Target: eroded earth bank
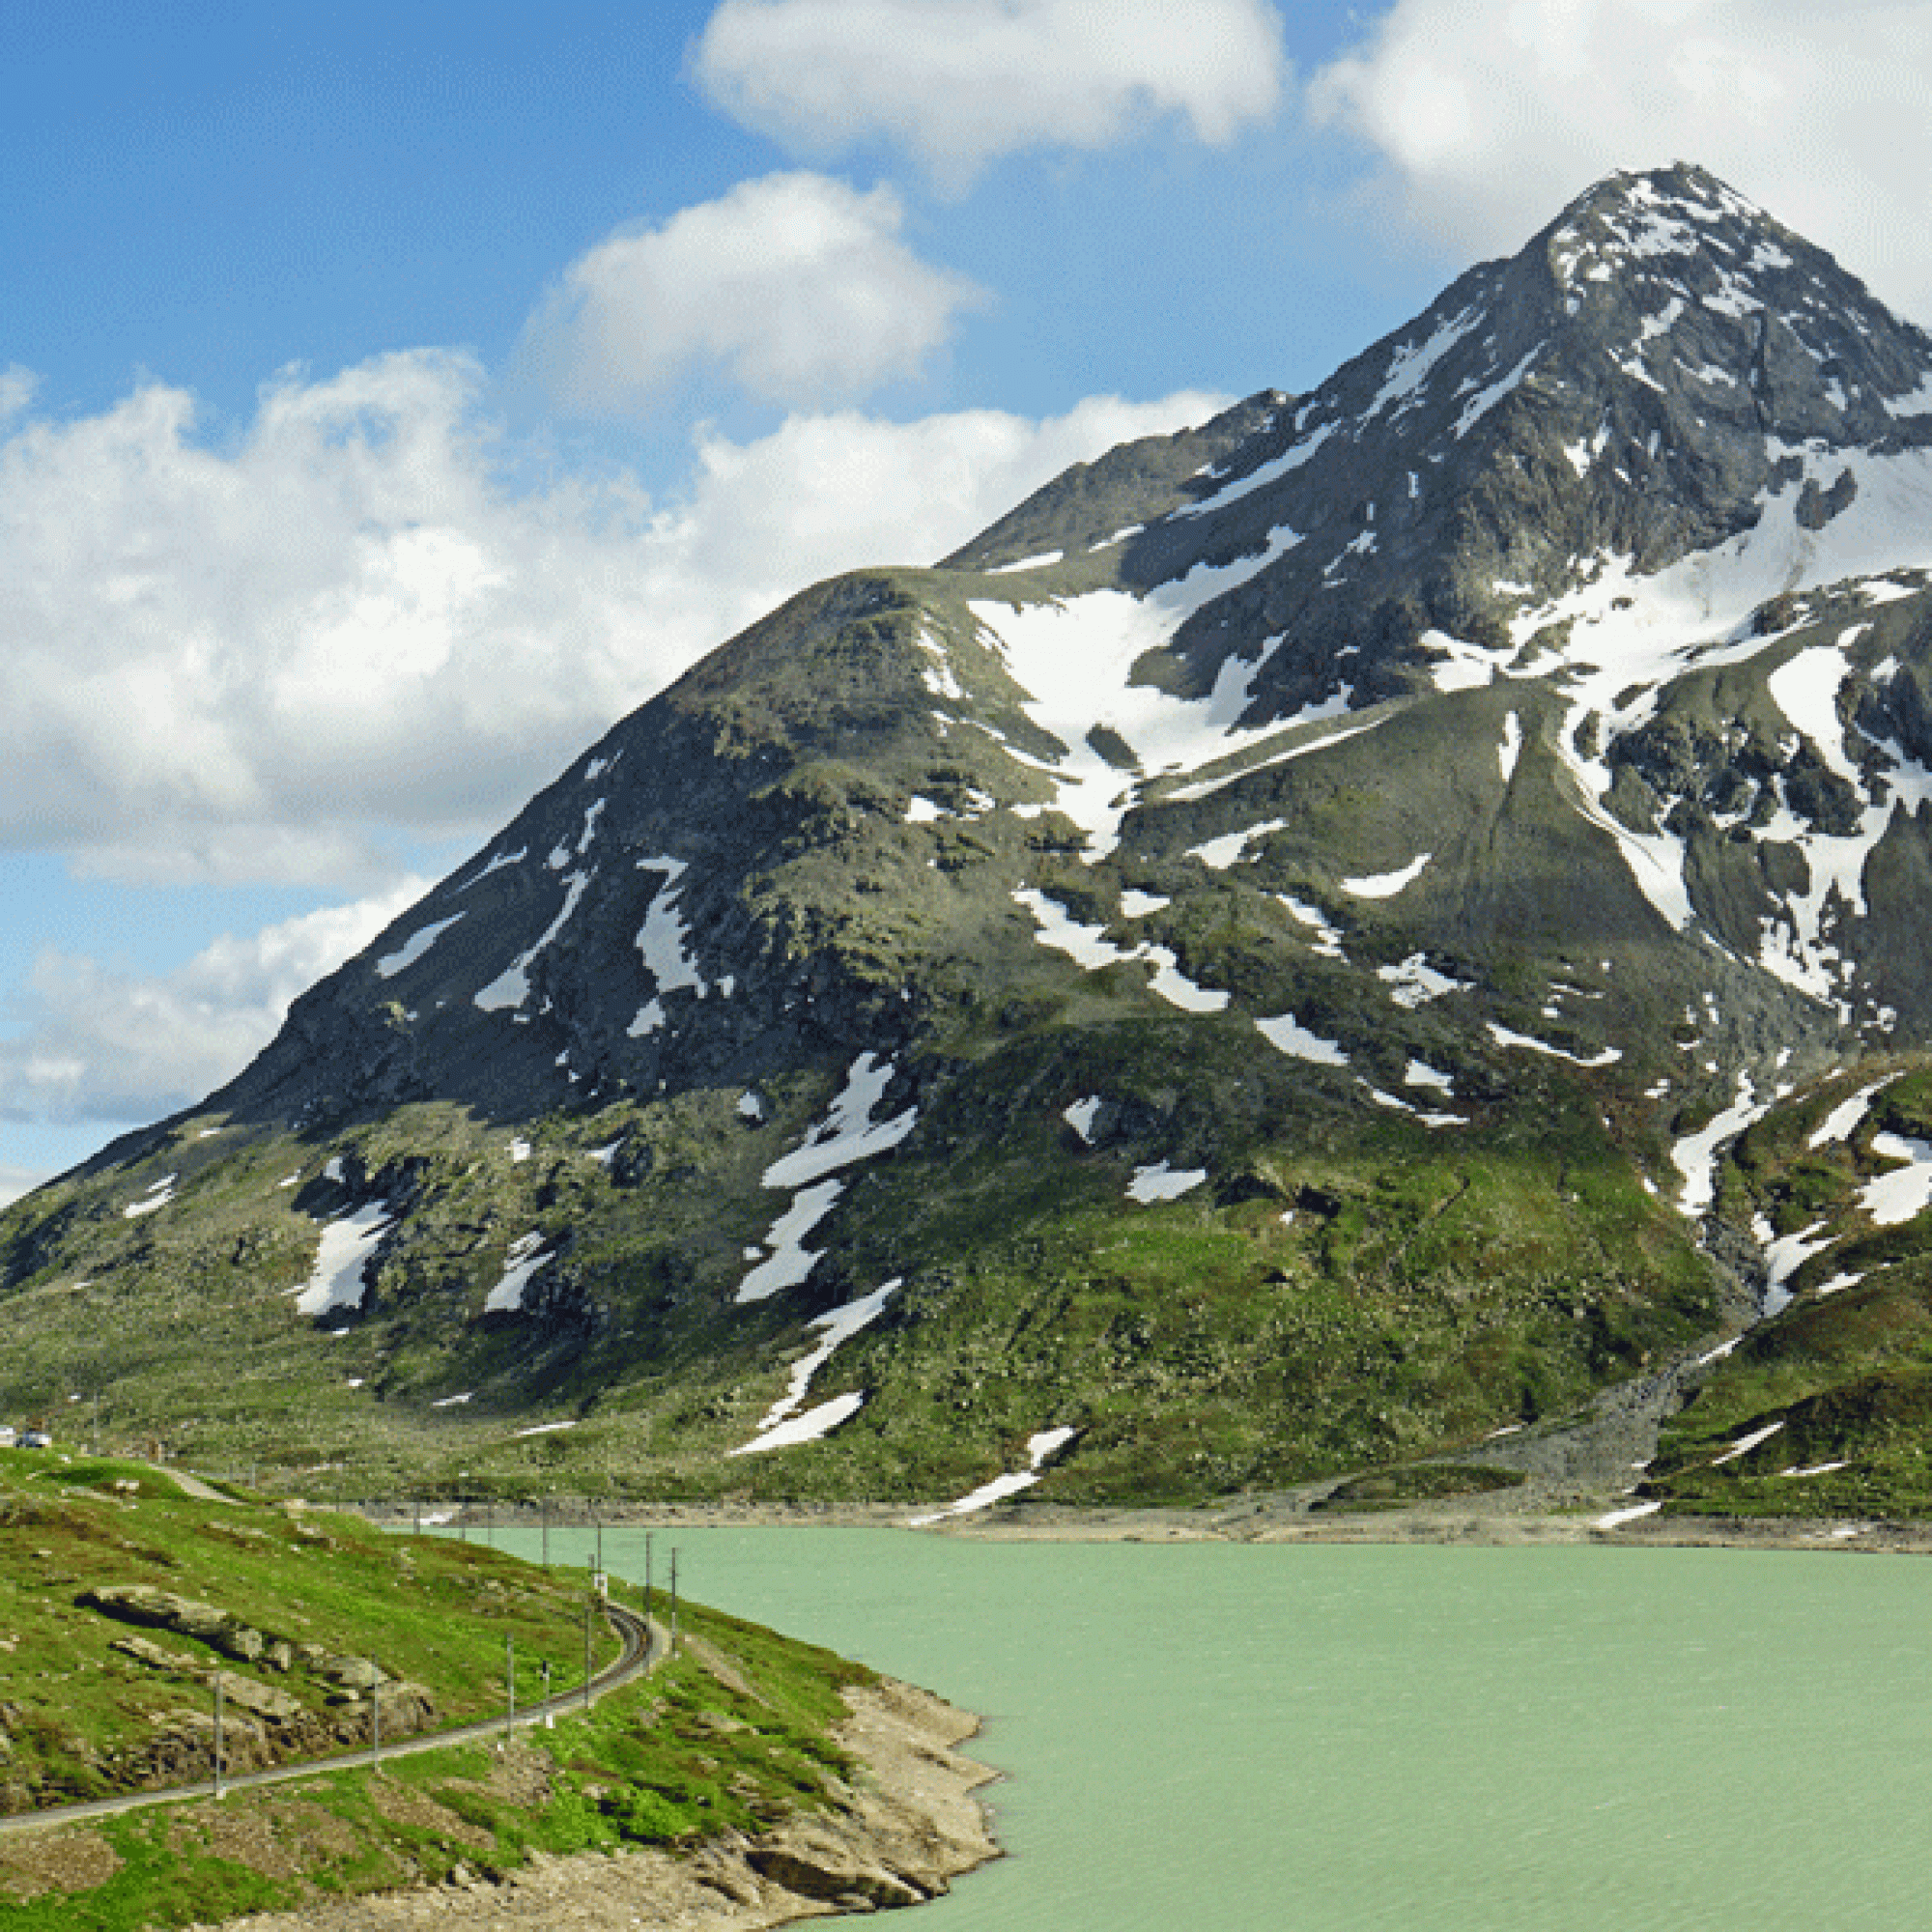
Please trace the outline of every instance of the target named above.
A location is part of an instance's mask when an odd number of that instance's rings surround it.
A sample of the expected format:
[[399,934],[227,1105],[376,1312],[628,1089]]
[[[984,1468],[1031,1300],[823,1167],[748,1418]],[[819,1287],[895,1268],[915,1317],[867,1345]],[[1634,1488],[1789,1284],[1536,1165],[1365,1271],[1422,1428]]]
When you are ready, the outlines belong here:
[[495,1883],[462,1871],[449,1884],[224,1921],[220,1932],[419,1932],[419,1928],[545,1928],[545,1932],[628,1932],[642,1924],[671,1932],[753,1932],[815,1916],[916,1903],[948,1890],[952,1879],[1000,1855],[984,1809],[973,1794],[995,1775],[955,1748],[979,1730],[978,1719],[915,1687],[884,1679],[844,1691],[852,1712],[837,1735],[866,1769],[855,1781],[837,1790],[833,1808],[798,1817],[754,1837],[727,1833],[694,1855],[641,1849],[614,1856],[598,1853],[544,1859]]

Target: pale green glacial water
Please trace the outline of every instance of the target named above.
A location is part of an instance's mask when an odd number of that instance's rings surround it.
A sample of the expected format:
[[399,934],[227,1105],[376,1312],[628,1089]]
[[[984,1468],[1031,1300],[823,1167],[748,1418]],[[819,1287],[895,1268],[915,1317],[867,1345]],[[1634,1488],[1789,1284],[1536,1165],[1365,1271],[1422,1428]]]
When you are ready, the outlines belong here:
[[[917,1914],[917,1932],[1686,1932],[1911,1928],[1932,1923],[1932,1562],[1905,1557],[1694,1550],[981,1544],[883,1531],[761,1529],[657,1532],[657,1580],[674,1542],[689,1594],[856,1656],[987,1715],[975,1753],[1005,1775],[989,1792],[1009,1857]],[[615,1574],[642,1577],[642,1532],[605,1532],[606,1561]],[[557,1556],[579,1558],[578,1537],[553,1538]]]

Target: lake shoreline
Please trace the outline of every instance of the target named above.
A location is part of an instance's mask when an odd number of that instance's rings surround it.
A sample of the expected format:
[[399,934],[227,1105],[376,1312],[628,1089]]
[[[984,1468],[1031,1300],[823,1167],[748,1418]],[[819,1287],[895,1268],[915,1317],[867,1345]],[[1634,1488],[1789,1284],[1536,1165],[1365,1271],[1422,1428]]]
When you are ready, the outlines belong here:
[[[1932,1521],[1825,1517],[1747,1518],[1655,1513],[1605,1526],[1603,1519],[1631,1509],[1629,1497],[1595,1499],[1583,1507],[1546,1509],[1514,1506],[1510,1495],[1448,1498],[1383,1509],[1312,1509],[1300,1492],[1193,1507],[1108,1507],[1016,1501],[922,1526],[915,1533],[977,1541],[1152,1544],[1193,1542],[1524,1546],[1544,1544],[1584,1544],[1634,1548],[1714,1548],[1932,1554]],[[652,1530],[813,1527],[910,1529],[920,1506],[897,1504],[730,1504],[706,1502],[611,1510],[602,1516],[605,1527]]]
[[497,1881],[463,1873],[457,1880],[230,1919],[185,1932],[627,1932],[643,1922],[663,1932],[759,1932],[810,1918],[920,1903],[948,1891],[952,1880],[1003,1856],[978,1792],[999,1774],[958,1751],[981,1730],[981,1719],[916,1687],[882,1678],[843,1692],[852,1713],[835,1733],[865,1768],[859,1785],[841,1789],[828,1811],[804,1811],[753,1838],[732,1833],[689,1849],[542,1856]]

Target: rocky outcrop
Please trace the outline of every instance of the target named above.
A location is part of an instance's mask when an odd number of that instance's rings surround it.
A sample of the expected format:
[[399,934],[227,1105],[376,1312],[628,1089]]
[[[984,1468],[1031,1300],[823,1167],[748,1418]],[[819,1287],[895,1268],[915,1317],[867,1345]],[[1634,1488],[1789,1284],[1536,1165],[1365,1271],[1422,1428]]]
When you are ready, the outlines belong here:
[[94,1586],[79,1593],[75,1603],[122,1622],[171,1631],[203,1643],[239,1662],[253,1663],[262,1660],[271,1641],[262,1633],[217,1605],[185,1598],[150,1585]]

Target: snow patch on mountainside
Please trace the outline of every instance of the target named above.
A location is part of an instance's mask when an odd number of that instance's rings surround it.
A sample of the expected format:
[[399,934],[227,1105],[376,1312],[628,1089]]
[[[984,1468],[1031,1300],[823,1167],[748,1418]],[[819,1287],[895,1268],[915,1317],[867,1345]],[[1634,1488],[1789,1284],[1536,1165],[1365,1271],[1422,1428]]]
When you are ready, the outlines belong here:
[[307,1282],[292,1292],[298,1314],[319,1318],[342,1309],[360,1309],[366,1291],[365,1266],[393,1222],[388,1205],[375,1201],[323,1227],[317,1260]]
[[1813,1150],[1848,1139],[1864,1119],[1874,1098],[1903,1075],[1894,1072],[1869,1084],[1831,1110],[1807,1140],[1807,1146]]
[[1342,1067],[1350,1065],[1349,1057],[1335,1041],[1321,1037],[1302,1026],[1291,1012],[1269,1018],[1256,1018],[1255,1025],[1264,1037],[1283,1054],[1315,1064]]
[[807,1280],[822,1251],[805,1248],[804,1239],[829,1215],[842,1192],[844,1181],[823,1178],[894,1150],[913,1131],[920,1114],[917,1105],[885,1122],[872,1119],[896,1069],[869,1050],[857,1056],[825,1117],[810,1128],[800,1146],[766,1168],[761,1182],[768,1189],[798,1189],[786,1210],[774,1221],[759,1248],[747,1252],[757,1263],[740,1283],[734,1298],[740,1303],[755,1302]]
[[570,873],[565,876],[565,901],[548,928],[532,947],[522,952],[504,972],[473,995],[473,1005],[486,1011],[522,1009],[529,994],[527,968],[555,938],[572,918],[595,870]]
[[[1681,673],[1750,662],[1781,642],[1751,630],[1749,614],[1774,595],[1932,561],[1932,452],[1789,445],[1772,439],[1767,454],[1797,464],[1796,479],[1761,494],[1757,523],[1738,536],[1648,575],[1635,571],[1629,557],[1602,556],[1585,562],[1586,580],[1555,600],[1525,606],[1510,621],[1518,651],[1568,636],[1521,664],[1564,688],[1570,705],[1555,743],[1584,816],[1614,838],[1639,889],[1676,931],[1693,922],[1681,841],[1662,828],[1633,830],[1608,810],[1610,745],[1654,717],[1662,690]],[[1862,863],[1900,801],[1873,807],[1857,838],[1828,849],[1806,826],[1797,828],[1814,843],[1813,889],[1791,906],[1788,930],[1768,942],[1766,966],[1819,997],[1835,997],[1840,964],[1820,938],[1819,918],[1832,885],[1856,889]],[[1777,699],[1835,772],[1865,790],[1845,750],[1834,696],[1847,665],[1840,645],[1804,653],[1771,673],[1783,695]],[[1856,486],[1851,501],[1819,531],[1801,524],[1797,509],[1806,482],[1827,489],[1846,473]]]
[[1065,906],[1036,889],[1019,888],[1010,896],[1035,916],[1039,944],[1066,953],[1087,971],[1097,971],[1108,966],[1136,961],[1152,966],[1150,990],[1182,1010],[1197,1013],[1216,1013],[1229,1006],[1231,995],[1225,990],[1203,988],[1182,972],[1172,950],[1147,941],[1125,949],[1105,938],[1105,928],[1076,922]]
[[1932,1204],[1932,1142],[1887,1132],[1876,1135],[1871,1143],[1874,1155],[1904,1164],[1869,1181],[1861,1189],[1861,1202],[1876,1226],[1897,1226],[1915,1218]]
[[944,1508],[908,1519],[908,1526],[920,1527],[984,1509],[1037,1483],[1044,1463],[1074,1438],[1078,1432],[1068,1426],[1033,1434],[1027,1444],[1029,1461],[1027,1469],[1000,1476]]
[[1208,1178],[1208,1169],[1175,1170],[1163,1159],[1157,1163],[1137,1167],[1126,1190],[1129,1198],[1142,1204],[1176,1199],[1201,1185]]
[[1197,565],[1182,578],[1140,597],[1106,589],[1064,600],[1013,605],[979,600],[969,604],[983,639],[1002,654],[1013,678],[1029,696],[1024,708],[1032,721],[1063,745],[1062,755],[1045,767],[1058,787],[1057,807],[1087,832],[1089,863],[1104,858],[1118,846],[1120,823],[1135,800],[1136,783],[1088,743],[1094,727],[1109,729],[1131,747],[1142,771],[1151,776],[1184,772],[1228,755],[1278,727],[1241,728],[1236,724],[1254,672],[1232,656],[1224,665],[1213,692],[1202,700],[1181,699],[1155,686],[1131,681],[1140,658],[1166,645],[1186,618],[1275,562],[1300,540],[1292,530],[1276,529],[1262,552],[1225,566]]
[[730,1453],[734,1455],[765,1452],[821,1439],[857,1413],[866,1401],[865,1391],[852,1391],[830,1400],[784,1421]]
[[1686,1216],[1695,1218],[1708,1211],[1715,1200],[1715,1166],[1719,1149],[1764,1117],[1773,1101],[1757,1099],[1749,1074],[1739,1075],[1735,1100],[1699,1130],[1679,1140],[1672,1149],[1670,1157],[1684,1179],[1678,1206]]
[[1377,977],[1389,987],[1389,996],[1394,1003],[1411,1010],[1455,991],[1465,989],[1471,982],[1458,980],[1432,967],[1424,953],[1417,952],[1395,964],[1377,967]]
[[516,1312],[521,1310],[526,1288],[538,1269],[551,1258],[544,1250],[545,1236],[538,1231],[518,1237],[507,1250],[502,1275],[485,1298],[484,1312]]
[[840,1093],[835,1097],[824,1120],[812,1127],[800,1147],[766,1169],[762,1183],[769,1188],[798,1187],[838,1170],[892,1150],[906,1138],[917,1123],[919,1111],[916,1105],[886,1122],[871,1119],[896,1070],[895,1065],[867,1050],[852,1063]]
[[174,1192],[179,1177],[174,1174],[168,1174],[152,1183],[144,1196],[123,1208],[124,1218],[131,1221],[155,1212],[170,1204],[175,1197]]
[[378,975],[384,979],[393,978],[421,959],[440,936],[466,917],[462,911],[446,919],[436,922],[419,929],[398,950],[378,959],[375,968]]
[[1434,853],[1424,852],[1404,867],[1386,873],[1343,879],[1339,882],[1345,890],[1357,896],[1378,899],[1394,897],[1419,877],[1432,860]]
[[[809,1417],[798,1414],[812,1379],[842,1343],[879,1317],[892,1295],[904,1284],[895,1276],[868,1294],[813,1319],[807,1327],[822,1332],[819,1345],[791,1367],[787,1390],[758,1422],[753,1438],[729,1452],[733,1456],[760,1452],[818,1437],[856,1411],[860,1402],[841,1397],[817,1406]],[[833,1412],[842,1401],[851,1403],[841,1415]],[[800,1426],[787,1432],[782,1427],[796,1417]]]
[[800,1190],[765,1234],[762,1245],[771,1252],[756,1263],[739,1285],[734,1299],[741,1304],[762,1300],[782,1290],[803,1284],[824,1250],[808,1250],[803,1240],[828,1216],[843,1190],[843,1181],[829,1179]]

